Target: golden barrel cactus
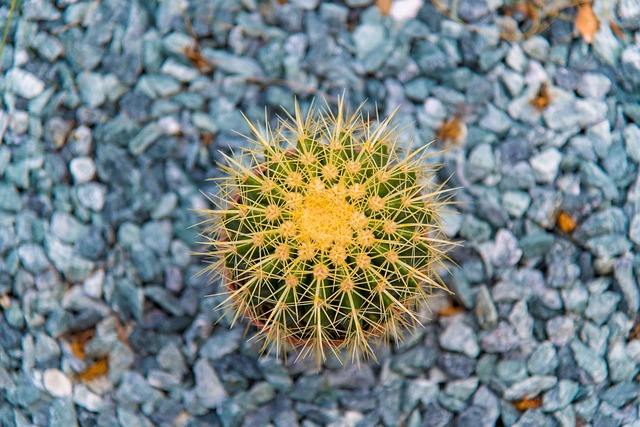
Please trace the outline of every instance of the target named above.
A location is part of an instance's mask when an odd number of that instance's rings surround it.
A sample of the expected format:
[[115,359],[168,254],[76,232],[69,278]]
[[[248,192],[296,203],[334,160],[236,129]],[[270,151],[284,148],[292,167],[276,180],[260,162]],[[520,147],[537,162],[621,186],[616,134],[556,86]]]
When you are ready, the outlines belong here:
[[255,146],[234,158],[225,156],[228,165],[221,165],[225,176],[216,179],[220,191],[209,198],[216,208],[200,211],[204,217],[204,254],[210,263],[202,272],[220,275],[225,287],[225,303],[236,317],[244,315],[256,325],[265,340],[264,349],[275,347],[278,354],[289,344],[300,349],[300,355],[315,354],[319,364],[330,350],[340,358],[344,354],[354,360],[373,356],[372,343],[377,339],[400,338],[405,329],[419,324],[418,311],[436,289],[446,289],[437,275],[450,243],[443,234],[439,216],[446,201],[442,187],[434,183],[434,167],[425,164],[425,146],[401,156],[397,144],[397,131],[391,126],[391,118],[374,124],[365,119],[360,111],[347,115],[342,98],[334,115],[328,108],[317,115],[313,108],[305,117],[297,104],[295,114],[279,121],[277,129],[268,127],[262,132],[249,122],[253,136],[248,138]]

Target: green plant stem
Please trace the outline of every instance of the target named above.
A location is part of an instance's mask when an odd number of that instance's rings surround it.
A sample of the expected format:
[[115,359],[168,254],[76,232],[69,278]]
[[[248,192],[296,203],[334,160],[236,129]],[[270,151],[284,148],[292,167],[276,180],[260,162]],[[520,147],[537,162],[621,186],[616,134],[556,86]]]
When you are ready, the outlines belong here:
[[17,4],[18,4],[18,0],[12,0],[11,3],[9,12],[8,17],[6,23],[5,29],[3,34],[2,41],[0,44],[0,60],[1,62],[4,47],[7,39],[10,26],[13,14]]

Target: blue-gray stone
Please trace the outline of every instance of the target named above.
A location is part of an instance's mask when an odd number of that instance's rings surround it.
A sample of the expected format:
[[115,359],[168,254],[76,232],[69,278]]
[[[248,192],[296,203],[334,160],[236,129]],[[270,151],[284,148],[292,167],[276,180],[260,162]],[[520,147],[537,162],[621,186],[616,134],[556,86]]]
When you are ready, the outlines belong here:
[[86,233],[88,228],[76,218],[68,213],[60,211],[56,211],[51,215],[50,229],[53,234],[62,242],[71,244],[76,242],[82,235]]
[[162,270],[162,266],[158,260],[154,252],[146,246],[139,244],[134,244],[131,248],[131,257],[134,265],[141,278],[146,282],[150,282],[160,274]]
[[75,248],[78,254],[87,259],[94,261],[100,260],[104,254],[106,248],[106,244],[99,230],[92,226],[76,243]]
[[159,391],[152,388],[142,375],[137,372],[129,371],[125,371],[121,378],[120,383],[115,394],[115,399],[123,403],[135,403],[140,404],[160,399],[162,395]]
[[20,211],[21,207],[21,202],[19,194],[14,185],[5,183],[0,183],[0,210],[3,210],[11,212],[16,212]]
[[522,250],[523,256],[525,258],[533,258],[545,255],[553,245],[555,241],[554,235],[546,232],[536,232],[533,234],[529,234],[520,239],[519,245]]
[[117,234],[118,242],[122,245],[126,247],[130,247],[137,244],[141,243],[141,232],[140,227],[136,224],[129,222],[124,222],[119,228]]
[[486,115],[480,120],[479,124],[481,127],[491,131],[496,134],[500,135],[504,135],[512,126],[512,122],[508,115],[501,110],[495,107],[489,103]]
[[235,329],[228,330],[222,329],[207,340],[202,346],[200,350],[200,354],[202,357],[206,357],[213,362],[219,360],[226,355],[232,353],[238,349],[243,336],[243,330],[240,328],[233,328]]
[[624,49],[620,57],[621,65],[621,70],[623,74],[633,86],[640,89],[640,46],[632,44]]
[[579,224],[574,232],[573,237],[581,243],[585,243],[590,238],[598,236],[618,235],[625,234],[627,226],[627,218],[623,211],[618,207],[610,207],[592,214]]
[[550,45],[546,38],[539,36],[534,36],[522,42],[522,48],[530,58],[543,62],[547,62],[546,61],[549,55]]
[[560,195],[555,191],[549,189],[536,187],[531,190],[532,201],[531,206],[526,215],[532,220],[544,228],[549,229],[554,228],[556,217],[562,201]]
[[156,304],[162,309],[173,316],[179,317],[184,314],[183,310],[180,305],[180,301],[175,297],[165,288],[158,286],[145,286],[143,292],[145,297]]
[[592,420],[598,408],[599,400],[595,393],[590,396],[582,400],[575,403],[576,413],[582,418],[588,422]]
[[495,243],[493,255],[493,262],[496,267],[501,268],[506,268],[515,265],[520,259],[522,255],[522,250],[518,248],[518,241],[512,233],[506,229],[501,229],[497,231],[495,238]]
[[516,334],[513,328],[505,321],[499,323],[498,327],[485,336],[481,340],[481,348],[485,351],[491,353],[505,353],[518,346],[520,339]]
[[536,397],[542,392],[550,389],[558,383],[558,379],[554,376],[532,376],[524,380],[516,383],[515,383],[504,391],[503,395],[505,399],[510,400],[531,399]]
[[586,160],[596,160],[591,154],[591,149],[601,158],[606,159],[609,150],[613,141],[610,124],[606,119],[589,127],[587,131],[587,140],[583,140],[580,136],[574,137],[571,141],[573,145],[581,154]]
[[621,298],[619,294],[609,291],[594,295],[591,295],[585,314],[586,317],[594,321],[598,325],[603,324],[615,310]]
[[562,158],[562,156],[556,148],[551,147],[532,157],[530,163],[537,182],[550,184],[554,181],[557,175]]
[[460,320],[456,320],[451,322],[439,336],[439,342],[441,347],[446,350],[463,353],[469,357],[476,358],[480,352],[480,348],[478,344],[477,337],[473,329],[468,326]]
[[200,358],[195,363],[193,369],[196,385],[195,392],[199,402],[203,407],[211,409],[219,407],[227,399],[227,394],[217,374],[211,365],[204,359]]
[[472,182],[478,181],[483,179],[488,175],[493,172],[496,164],[495,158],[492,147],[487,144],[480,144],[473,149],[469,155],[469,158],[467,162],[466,173],[468,179]]
[[172,228],[171,223],[163,221],[164,222],[148,222],[143,225],[141,232],[142,243],[149,248],[153,250],[160,255],[165,254],[168,252],[172,236]]
[[615,183],[612,178],[607,175],[599,166],[592,162],[582,162],[580,169],[581,175],[585,183],[600,189],[607,200],[617,200],[619,196],[619,193]]
[[634,382],[621,382],[607,389],[601,396],[604,401],[617,408],[621,407],[638,396],[638,384]]
[[606,76],[599,73],[585,73],[581,78],[578,84],[577,89],[578,94],[584,97],[597,98],[604,98],[611,88],[611,80]]
[[180,374],[184,374],[187,369],[184,357],[177,345],[173,341],[163,347],[159,352],[156,358],[161,367],[169,372]]
[[77,187],[77,197],[81,205],[88,209],[98,212],[102,210],[104,206],[106,193],[106,188],[103,184],[92,182],[88,182]]
[[259,362],[259,367],[265,378],[276,390],[283,392],[289,391],[293,385],[293,381],[279,360],[274,359],[276,358],[266,357],[268,358],[262,358]]
[[25,243],[18,248],[18,254],[22,264],[26,270],[34,274],[40,274],[47,270],[51,265],[42,247],[39,245],[32,243]]
[[527,361],[527,368],[530,373],[536,375],[548,375],[553,374],[558,366],[558,360],[556,351],[554,345],[550,342],[546,341],[538,346],[529,357]]
[[570,404],[578,393],[580,387],[576,382],[569,380],[563,379],[558,382],[556,387],[546,392],[543,396],[543,409],[547,412],[553,412],[564,408]]
[[468,22],[474,22],[480,20],[484,16],[490,12],[487,2],[484,0],[461,0],[456,3],[457,7],[456,10],[457,14],[463,21]]
[[208,48],[204,48],[202,51],[202,56],[217,65],[215,67],[226,73],[252,77],[260,77],[264,75],[264,73],[259,63],[252,58],[248,57],[238,56],[223,50],[216,50]]
[[636,163],[640,163],[640,128],[635,124],[629,124],[623,129],[623,134],[625,145],[626,152],[629,159]]
[[4,79],[5,83],[5,88],[9,91],[14,93],[17,95],[27,99],[35,98],[43,92],[45,88],[44,82],[35,75],[28,71],[23,70],[19,68],[12,68],[6,72]]
[[[573,318],[568,316],[558,316],[549,320],[546,325],[546,330],[549,340],[557,346],[562,347],[573,339],[575,335],[575,327]],[[585,308],[586,307],[587,297],[586,295],[583,300]],[[583,298],[582,295],[575,295],[579,298]]]
[[434,87],[436,83],[432,80],[424,77],[418,77],[404,84],[404,93],[406,97],[413,101],[418,102],[423,102],[429,95],[429,94]]
[[77,416],[74,405],[71,398],[61,398],[53,401],[53,402],[49,408],[49,420],[48,425],[52,427],[72,427],[77,426]]
[[131,154],[136,155],[140,155],[163,134],[163,130],[161,126],[154,122],[150,123],[140,130],[138,134],[129,142],[128,147]]
[[423,419],[423,427],[444,427],[448,425],[452,418],[452,414],[441,406],[436,402],[432,402],[425,405],[424,409],[424,413],[429,415]]
[[522,360],[518,359],[504,359],[499,362],[496,366],[496,372],[499,378],[505,382],[509,386],[517,382],[524,380],[527,376],[527,368],[525,364]]
[[591,349],[576,339],[571,342],[570,346],[573,352],[575,360],[579,367],[587,373],[595,384],[598,384],[602,382],[607,378],[608,370],[606,362]]
[[[472,359],[463,354],[447,352],[442,352],[438,358],[438,363],[449,377],[456,379],[467,378],[474,372],[475,359]],[[421,347],[416,347],[412,352],[416,355],[412,365],[422,370],[431,366],[434,363],[429,363],[436,358],[436,353]],[[415,368],[414,371],[409,374],[415,374]]]
[[158,74],[146,74],[139,77],[135,90],[140,91],[149,98],[152,99],[164,98],[179,93],[182,87],[179,81],[169,76]]
[[463,221],[460,231],[460,235],[468,241],[476,242],[479,243],[488,240],[491,234],[491,226],[486,222],[479,219],[472,215],[466,215]]
[[486,285],[481,285],[476,294],[475,305],[475,310],[476,318],[480,327],[484,329],[492,329],[496,327],[498,323],[498,313],[489,291]]
[[35,360],[40,365],[53,362],[53,366],[58,365],[58,359],[62,353],[57,342],[52,338],[41,332],[35,335]]
[[600,236],[589,239],[586,244],[587,248],[596,256],[606,258],[612,258],[623,254],[624,253],[629,251],[632,247],[632,243],[623,236],[621,235],[606,235],[604,236]]
[[627,350],[627,346],[622,342],[618,342],[610,344],[607,354],[607,361],[609,369],[609,375],[612,382],[631,381],[634,379],[639,370],[638,365],[631,356]]
[[614,276],[622,292],[627,310],[627,314],[634,319],[638,312],[640,303],[640,294],[636,280],[633,273],[633,265],[632,267],[633,257],[629,252],[614,261]]
[[124,278],[116,279],[113,294],[111,298],[111,304],[115,311],[127,316],[130,316],[139,321],[142,321],[143,309],[143,292],[141,288],[137,286],[131,281]]
[[77,184],[91,181],[95,177],[96,168],[95,164],[92,158],[88,157],[76,157],[70,161],[69,165],[69,169],[75,183]]

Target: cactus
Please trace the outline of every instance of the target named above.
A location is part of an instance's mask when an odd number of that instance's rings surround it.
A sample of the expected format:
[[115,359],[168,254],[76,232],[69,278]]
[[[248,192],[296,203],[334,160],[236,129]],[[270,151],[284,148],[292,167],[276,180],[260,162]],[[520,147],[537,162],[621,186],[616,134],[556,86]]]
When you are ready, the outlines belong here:
[[221,165],[225,176],[216,179],[220,192],[210,198],[216,209],[203,210],[205,228],[202,234],[207,248],[203,253],[211,262],[202,272],[221,275],[226,285],[224,302],[235,315],[233,321],[243,314],[255,324],[265,339],[263,350],[274,347],[279,355],[288,343],[300,349],[300,356],[315,354],[319,364],[330,350],[340,359],[346,347],[346,356],[354,360],[373,356],[372,343],[379,339],[401,338],[404,330],[418,325],[418,311],[436,289],[447,290],[436,273],[451,243],[444,237],[438,217],[445,203],[442,186],[433,185],[434,168],[424,164],[426,146],[400,157],[397,145],[397,131],[392,127],[390,118],[374,126],[360,113],[346,114],[342,98],[336,115],[328,109],[316,117],[313,109],[304,117],[296,103],[294,117],[288,114],[274,130],[268,126],[263,134],[248,121],[256,148],[246,149],[236,158],[225,156],[228,165]]

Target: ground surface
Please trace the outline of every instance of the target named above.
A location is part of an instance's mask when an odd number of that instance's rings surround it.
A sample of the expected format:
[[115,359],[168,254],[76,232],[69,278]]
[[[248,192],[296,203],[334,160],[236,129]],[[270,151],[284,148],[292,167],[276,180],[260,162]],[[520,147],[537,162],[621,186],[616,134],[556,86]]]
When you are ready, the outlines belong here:
[[[347,0],[347,4],[301,0],[278,2],[227,0],[152,1],[148,0],[22,0],[22,10],[14,16],[1,62],[0,174],[0,426],[260,426],[373,425],[440,426],[640,426],[637,374],[640,366],[640,332],[638,324],[640,257],[640,32],[640,4],[635,0],[597,1],[592,8],[601,25],[590,45],[574,29],[573,20],[556,19],[545,33],[517,43],[500,39],[497,29],[514,24],[495,10],[503,1],[460,1],[458,13],[480,32],[446,18],[427,3],[414,18],[402,23],[380,14],[370,0]],[[447,217],[446,227],[452,238],[467,241],[453,256],[460,266],[445,278],[464,309],[447,308],[401,347],[378,350],[379,362],[342,368],[330,359],[318,374],[311,363],[284,364],[272,357],[259,358],[257,345],[244,339],[244,323],[230,330],[207,295],[218,288],[195,276],[203,261],[189,255],[197,240],[193,208],[209,205],[199,190],[212,190],[205,178],[217,175],[218,150],[228,151],[245,143],[232,130],[246,131],[240,111],[254,120],[292,106],[294,94],[306,106],[313,95],[337,96],[345,92],[350,103],[385,115],[399,106],[398,118],[420,144],[432,140],[447,121],[452,152],[443,157],[440,177],[459,187],[460,215]],[[9,1],[2,1],[0,22],[8,16]]]

